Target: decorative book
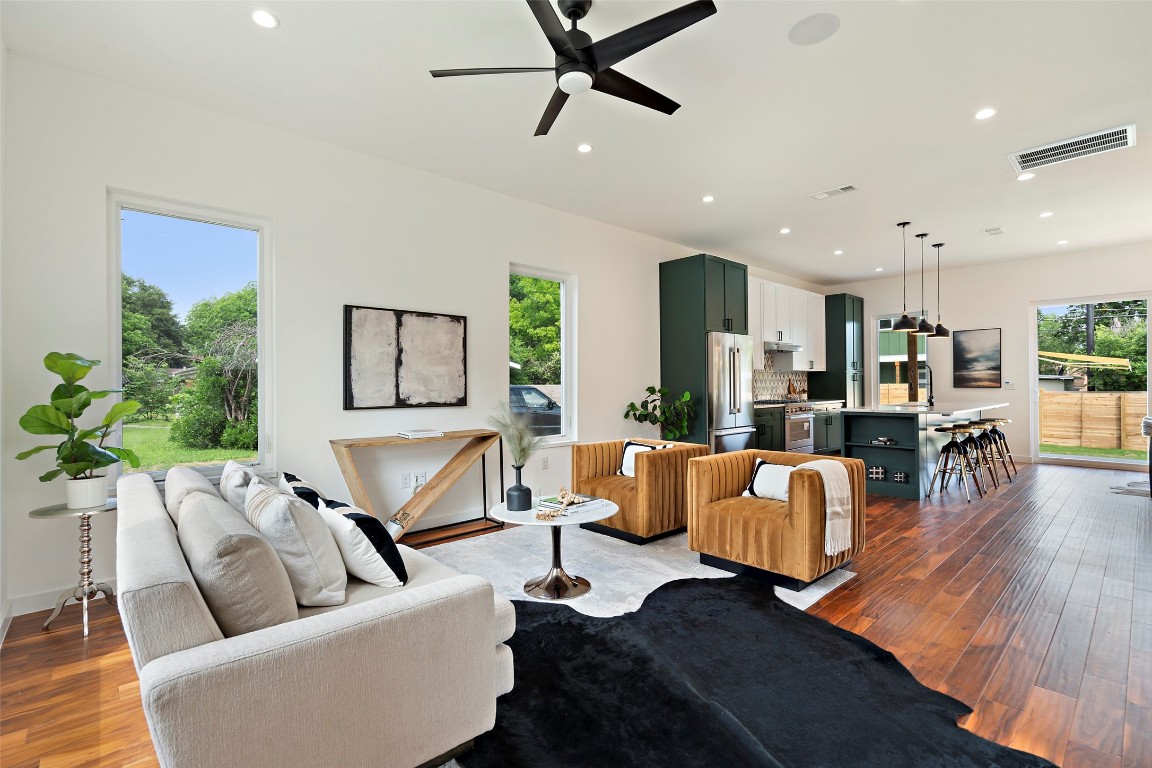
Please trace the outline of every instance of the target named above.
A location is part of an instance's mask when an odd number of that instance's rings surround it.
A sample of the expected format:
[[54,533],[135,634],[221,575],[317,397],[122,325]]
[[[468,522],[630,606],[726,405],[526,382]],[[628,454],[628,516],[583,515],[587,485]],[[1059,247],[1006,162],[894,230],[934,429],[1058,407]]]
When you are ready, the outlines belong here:
[[412,429],[408,430],[402,430],[397,432],[398,436],[410,439],[437,437],[441,437],[445,434],[442,431],[433,429]]

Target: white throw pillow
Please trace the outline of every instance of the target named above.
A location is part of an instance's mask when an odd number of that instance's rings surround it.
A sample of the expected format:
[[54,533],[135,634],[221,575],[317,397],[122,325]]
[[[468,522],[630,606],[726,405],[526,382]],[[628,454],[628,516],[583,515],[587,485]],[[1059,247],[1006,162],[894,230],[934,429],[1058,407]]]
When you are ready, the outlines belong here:
[[754,468],[751,480],[747,488],[741,495],[787,501],[790,476],[796,467],[791,466],[770,464],[762,459],[757,459]]
[[248,485],[244,513],[250,524],[268,539],[287,571],[297,603],[306,606],[328,606],[344,604],[347,581],[347,573],[338,547],[326,523],[307,502],[257,479]]
[[635,477],[635,457],[639,452],[662,449],[673,447],[671,443],[660,445],[652,445],[630,441],[627,441],[624,446],[624,451],[621,466],[616,474],[631,477]]
[[219,483],[220,495],[241,513],[245,512],[247,490],[251,481],[259,476],[251,467],[240,464],[233,460],[229,460],[224,466]]
[[331,532],[338,546],[348,573],[362,580],[384,587],[402,587],[409,579],[404,562],[396,545],[381,521],[358,508],[346,506],[329,506],[322,503],[317,510]]

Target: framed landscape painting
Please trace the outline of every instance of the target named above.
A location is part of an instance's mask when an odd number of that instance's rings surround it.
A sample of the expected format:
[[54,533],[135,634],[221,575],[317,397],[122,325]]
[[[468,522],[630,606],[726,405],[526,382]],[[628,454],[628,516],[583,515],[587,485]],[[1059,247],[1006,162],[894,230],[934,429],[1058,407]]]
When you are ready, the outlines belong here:
[[953,331],[953,386],[957,388],[1001,388],[1001,328],[971,330]]
[[466,365],[466,317],[413,311],[344,305],[344,409],[446,406],[467,406]]

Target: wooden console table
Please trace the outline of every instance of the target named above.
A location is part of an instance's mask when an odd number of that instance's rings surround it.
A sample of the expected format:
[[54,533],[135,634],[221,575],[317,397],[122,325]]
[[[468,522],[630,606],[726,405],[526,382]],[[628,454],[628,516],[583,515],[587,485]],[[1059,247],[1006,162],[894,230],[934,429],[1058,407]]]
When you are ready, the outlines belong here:
[[394,539],[398,539],[479,460],[481,465],[482,516],[465,522],[489,520],[499,528],[504,524],[488,517],[486,453],[493,445],[499,444],[501,448],[500,473],[500,499],[504,500],[504,485],[502,451],[502,441],[498,432],[485,429],[449,431],[438,437],[409,439],[396,435],[376,437],[331,440],[330,444],[355,505],[376,517],[381,518],[373,509],[353,456],[353,449],[375,447],[422,444],[452,440],[467,440],[466,444],[395,513],[384,523]]

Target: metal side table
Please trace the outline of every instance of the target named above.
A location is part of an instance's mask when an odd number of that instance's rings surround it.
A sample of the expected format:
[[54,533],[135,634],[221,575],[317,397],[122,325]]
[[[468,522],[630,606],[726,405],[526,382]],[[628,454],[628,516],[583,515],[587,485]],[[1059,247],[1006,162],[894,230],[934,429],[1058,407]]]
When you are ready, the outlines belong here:
[[68,600],[75,600],[83,605],[83,637],[89,636],[88,611],[88,600],[95,598],[97,594],[103,594],[105,598],[113,607],[117,607],[114,591],[107,583],[94,583],[92,579],[91,558],[91,516],[117,508],[116,499],[109,499],[104,505],[78,509],[71,509],[62,504],[39,508],[30,512],[29,517],[37,519],[44,519],[66,517],[80,517],[80,580],[78,586],[61,594],[52,613],[43,625],[43,630],[48,630],[50,625],[60,614]]

